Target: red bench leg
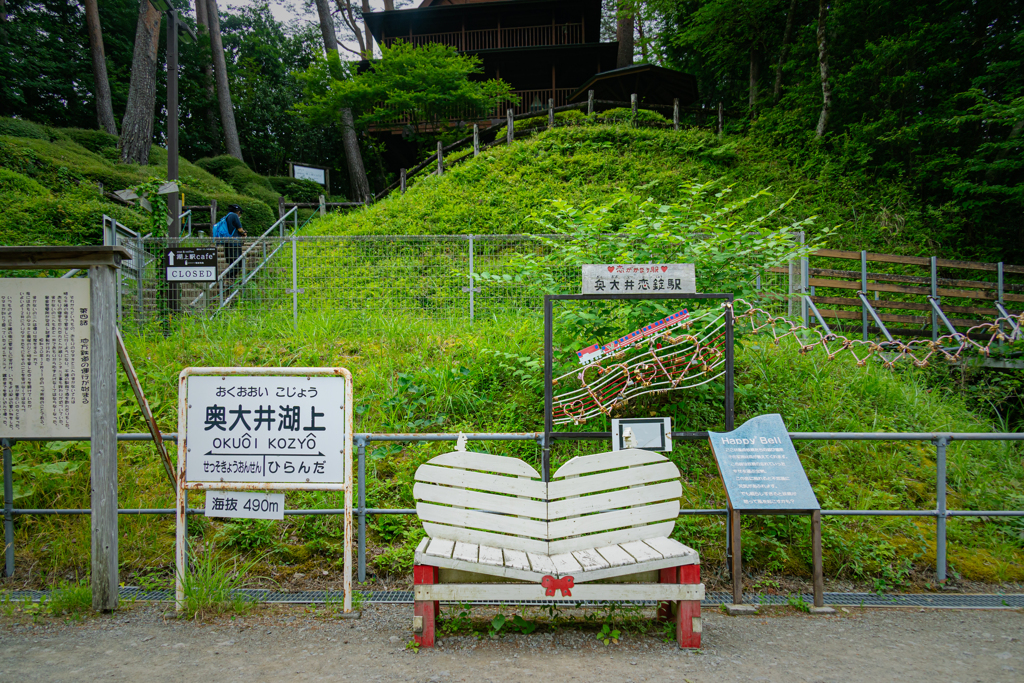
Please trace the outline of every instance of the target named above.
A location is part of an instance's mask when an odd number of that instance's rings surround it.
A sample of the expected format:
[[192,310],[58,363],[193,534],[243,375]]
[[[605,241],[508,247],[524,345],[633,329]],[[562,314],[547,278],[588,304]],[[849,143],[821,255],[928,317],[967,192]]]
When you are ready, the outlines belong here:
[[[675,584],[679,583],[679,567],[672,567],[661,569],[659,573],[659,583],[664,584]],[[672,602],[660,602],[658,606],[657,619],[660,622],[666,622],[672,619]]]
[[[701,648],[701,604],[699,600],[691,600],[689,601],[679,601],[676,614],[677,642],[680,648]],[[700,584],[700,564],[695,564],[679,566],[679,584]]]
[[[422,632],[414,634],[414,641],[422,647],[433,647],[435,643],[435,623],[439,609],[439,603],[435,601],[422,601],[416,600],[414,604],[414,616],[422,618]],[[437,567],[422,565],[414,565],[414,585],[435,584],[439,582],[439,571]]]

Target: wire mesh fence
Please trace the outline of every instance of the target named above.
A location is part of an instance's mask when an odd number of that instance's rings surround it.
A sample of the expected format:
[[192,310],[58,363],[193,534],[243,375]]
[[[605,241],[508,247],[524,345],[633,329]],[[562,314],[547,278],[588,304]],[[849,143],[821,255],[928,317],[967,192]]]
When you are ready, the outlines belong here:
[[[328,236],[269,236],[222,240],[199,236],[175,239],[146,237],[118,238],[133,256],[123,268],[120,294],[122,322],[148,323],[171,313],[211,317],[227,312],[258,314],[278,313],[295,316],[326,311],[347,314],[380,314],[411,319],[471,321],[479,316],[537,314],[542,311],[544,290],[536,285],[538,266],[548,289],[553,287],[560,293],[576,293],[580,285],[579,266],[560,265],[544,259],[550,254],[550,242],[542,236],[524,235]],[[217,280],[209,283],[168,282],[165,275],[165,250],[170,247],[213,247],[217,249]],[[777,313],[786,313],[791,290],[789,274],[765,271],[752,285],[763,294],[762,300]],[[522,265],[527,258],[539,265],[526,274]]]

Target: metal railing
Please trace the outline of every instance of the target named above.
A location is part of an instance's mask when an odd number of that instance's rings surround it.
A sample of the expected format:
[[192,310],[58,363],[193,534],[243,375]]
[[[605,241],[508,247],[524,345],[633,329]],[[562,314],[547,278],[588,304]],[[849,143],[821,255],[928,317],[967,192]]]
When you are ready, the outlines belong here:
[[460,51],[472,51],[494,49],[579,44],[584,42],[583,23],[553,24],[519,27],[507,27],[488,29],[478,29],[422,34],[412,34],[401,36],[390,36],[383,39],[384,45],[390,47],[399,42],[407,42],[414,46],[420,46],[433,43],[454,47]]
[[[959,441],[1024,441],[1024,433],[969,433],[933,432],[917,433],[853,432],[789,432],[790,439],[801,441],[842,440],[903,441],[931,442],[936,448],[936,508],[924,510],[849,510],[829,509],[820,511],[823,516],[907,516],[936,518],[936,573],[939,581],[945,581],[947,572],[947,520],[952,517],[1024,517],[1024,510],[950,510],[947,506],[947,448],[951,443]],[[356,433],[353,438],[357,452],[357,473],[358,505],[354,510],[358,523],[358,581],[366,581],[366,519],[370,516],[394,514],[413,515],[417,512],[411,508],[368,508],[366,502],[366,449],[371,442],[424,442],[457,441],[461,434],[430,433],[426,434],[393,433],[389,434]],[[14,517],[24,515],[90,514],[90,509],[43,509],[13,508],[13,467],[10,441],[3,439],[4,484],[5,488],[4,513],[7,577],[14,574]],[[542,449],[546,440],[543,432],[520,433],[473,433],[464,435],[471,441],[533,441]],[[727,516],[726,539],[729,534],[727,509],[723,508],[681,509],[678,516]],[[344,515],[342,508],[284,510],[284,515]],[[118,509],[120,515],[174,514],[174,508]],[[708,432],[672,432],[673,439],[696,441],[707,440]],[[147,433],[118,434],[118,441],[150,441],[153,437]],[[612,438],[609,432],[593,432],[572,440],[599,440]],[[161,434],[164,440],[177,442],[177,433]],[[204,509],[190,508],[188,514],[202,514]]]

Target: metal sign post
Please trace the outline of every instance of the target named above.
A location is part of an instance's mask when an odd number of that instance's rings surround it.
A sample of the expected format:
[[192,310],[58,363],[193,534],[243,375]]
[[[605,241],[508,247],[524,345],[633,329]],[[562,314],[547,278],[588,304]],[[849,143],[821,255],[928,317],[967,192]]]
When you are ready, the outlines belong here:
[[353,393],[351,373],[343,368],[187,368],[179,374],[178,477],[176,504],[176,606],[179,611],[184,607],[183,579],[187,570],[186,496],[188,491],[213,491],[224,493],[223,506],[258,506],[257,514],[283,513],[283,500],[253,498],[251,492],[299,490],[343,491],[344,497],[344,612],[351,612],[351,567],[353,466]]

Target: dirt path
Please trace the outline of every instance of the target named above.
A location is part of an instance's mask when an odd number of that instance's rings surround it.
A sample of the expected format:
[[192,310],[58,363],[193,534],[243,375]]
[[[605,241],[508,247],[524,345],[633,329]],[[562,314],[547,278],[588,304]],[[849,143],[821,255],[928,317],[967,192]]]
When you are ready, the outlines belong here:
[[683,652],[655,637],[627,635],[619,645],[603,646],[589,632],[572,629],[480,640],[472,636],[446,637],[436,650],[417,653],[404,649],[410,638],[411,605],[367,606],[359,620],[342,620],[308,613],[303,607],[263,607],[243,617],[200,624],[179,621],[166,613],[167,605],[138,605],[110,616],[93,617],[77,623],[18,615],[0,618],[0,681],[179,681],[185,679],[207,681],[413,681],[429,683],[456,681],[515,683],[541,681],[779,681],[846,681],[955,682],[1024,681],[1024,612],[1017,610],[952,610],[852,609],[833,617],[810,617],[782,607],[756,617],[731,617],[705,610],[704,649],[699,653]]

